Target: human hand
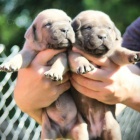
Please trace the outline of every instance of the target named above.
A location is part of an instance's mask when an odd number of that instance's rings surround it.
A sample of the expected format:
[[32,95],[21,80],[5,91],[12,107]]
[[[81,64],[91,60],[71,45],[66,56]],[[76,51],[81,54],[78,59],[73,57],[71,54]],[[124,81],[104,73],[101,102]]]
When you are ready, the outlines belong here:
[[[107,58],[106,57],[102,58],[95,58],[92,56],[85,53],[84,53],[76,48],[73,48],[73,51],[79,53],[85,57],[92,63],[96,66],[95,67],[92,71],[82,75],[79,75],[75,73],[72,74],[71,81],[72,84],[76,90],[85,95],[91,98],[93,98],[105,103],[108,104],[124,103],[124,104],[135,107],[131,104],[127,102],[133,102],[137,97],[137,99],[139,98],[140,100],[140,96],[139,94],[140,88],[138,83],[140,82],[140,77],[136,74],[140,74],[140,71],[137,66],[133,65],[125,66],[127,65],[121,66],[120,66],[116,64]],[[134,92],[135,90],[135,94],[134,96]]]
[[69,74],[68,73],[64,75],[63,80],[64,81],[59,82],[53,81],[49,79],[48,79],[44,76],[44,72],[50,68],[49,66],[46,66],[47,62],[55,55],[65,50],[60,50],[58,51],[50,49],[51,50],[46,50],[39,53],[32,62],[30,66],[27,68],[26,68],[19,70],[18,75],[17,81],[14,93],[14,97],[17,104],[22,111],[27,113],[28,114],[38,122],[41,124],[41,118],[42,108],[46,107],[48,106],[58,98],[61,93],[62,95],[62,93],[70,88],[69,78]]

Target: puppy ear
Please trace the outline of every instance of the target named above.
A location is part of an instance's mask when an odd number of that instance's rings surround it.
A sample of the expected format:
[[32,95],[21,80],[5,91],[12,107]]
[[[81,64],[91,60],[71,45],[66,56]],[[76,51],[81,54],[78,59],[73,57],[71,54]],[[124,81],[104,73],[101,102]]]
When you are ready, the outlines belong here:
[[24,36],[25,38],[26,39],[32,41],[32,42],[37,40],[36,29],[35,25],[31,25],[27,30]]
[[72,21],[72,25],[73,29],[75,32],[79,30],[81,26],[81,23],[79,19],[75,19]]
[[116,34],[116,40],[119,40],[121,37],[121,32],[115,27],[114,26],[114,30]]
[[37,26],[39,27],[35,27],[37,28],[33,31],[36,31],[34,33],[34,37],[36,41],[41,42],[42,40],[42,26]]

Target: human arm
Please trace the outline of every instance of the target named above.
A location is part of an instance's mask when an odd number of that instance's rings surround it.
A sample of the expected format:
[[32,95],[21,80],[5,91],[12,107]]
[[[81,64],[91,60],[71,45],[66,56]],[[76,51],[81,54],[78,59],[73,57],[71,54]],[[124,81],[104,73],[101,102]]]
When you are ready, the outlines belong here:
[[73,48],[74,51],[80,53],[93,63],[101,67],[95,67],[93,71],[89,72],[86,74],[80,75],[73,73],[72,75],[71,82],[74,87],[80,92],[85,95],[98,100],[105,103],[110,104],[122,103],[138,111],[140,111],[139,104],[140,106],[140,85],[139,87],[140,79],[140,72],[139,68],[135,65],[121,66],[117,65],[111,61],[107,58],[98,59],[86,54],[79,50],[75,48]]
[[69,89],[70,85],[68,81],[69,80],[69,76],[70,75],[66,74],[65,75],[62,82],[55,82],[48,79],[44,76],[44,72],[49,69],[49,66],[46,66],[46,64],[52,57],[58,53],[62,52],[63,50],[56,51],[54,50],[46,50],[39,53],[32,62],[31,65],[27,68],[26,68],[19,70],[18,75],[16,86],[14,92],[14,98],[17,104],[22,111],[27,113],[28,114],[33,118],[40,124],[41,124],[42,107],[43,108],[48,106],[58,98],[60,94]]

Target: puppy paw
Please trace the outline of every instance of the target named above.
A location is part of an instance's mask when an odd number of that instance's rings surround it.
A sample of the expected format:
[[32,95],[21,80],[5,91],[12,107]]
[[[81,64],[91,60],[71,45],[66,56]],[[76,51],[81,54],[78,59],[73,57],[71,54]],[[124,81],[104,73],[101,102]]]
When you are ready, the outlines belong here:
[[79,66],[77,69],[77,73],[80,74],[84,74],[93,70],[94,68],[95,67],[91,64],[86,64]]
[[63,79],[62,74],[58,72],[51,70],[48,71],[43,74],[47,77],[45,78],[48,78],[54,81],[62,81]]
[[134,63],[134,64],[138,62],[140,62],[140,53],[136,53],[138,54],[132,55],[129,57],[129,62]]
[[0,71],[9,72],[14,72],[18,70],[18,67],[15,65],[8,62],[1,64],[0,67]]

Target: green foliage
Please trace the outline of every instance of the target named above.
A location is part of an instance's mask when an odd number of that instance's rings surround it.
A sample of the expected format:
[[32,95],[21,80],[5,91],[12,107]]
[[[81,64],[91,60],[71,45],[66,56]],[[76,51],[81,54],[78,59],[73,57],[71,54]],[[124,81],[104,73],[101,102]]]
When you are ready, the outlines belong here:
[[26,30],[29,26],[37,14],[41,11],[45,9],[52,8],[56,8],[64,10],[67,14],[73,18],[75,16],[81,11],[89,9],[100,10],[108,14],[114,22],[119,29],[121,30],[122,34],[123,34],[127,26],[139,16],[140,10],[140,1],[138,0],[68,0],[70,1],[62,0],[40,0],[42,1],[34,0],[0,0],[0,43],[4,43],[7,47],[7,51],[10,50],[11,46],[16,45],[20,46],[22,48],[24,41],[24,34]]
[[140,16],[140,1],[138,0],[84,0],[84,2],[86,9],[91,9],[100,10],[108,14],[123,34],[127,26],[139,16]]

